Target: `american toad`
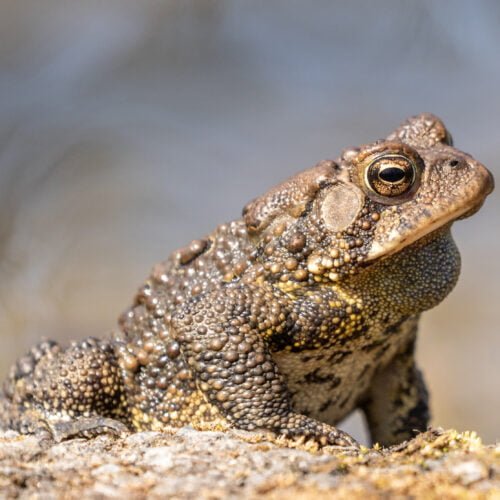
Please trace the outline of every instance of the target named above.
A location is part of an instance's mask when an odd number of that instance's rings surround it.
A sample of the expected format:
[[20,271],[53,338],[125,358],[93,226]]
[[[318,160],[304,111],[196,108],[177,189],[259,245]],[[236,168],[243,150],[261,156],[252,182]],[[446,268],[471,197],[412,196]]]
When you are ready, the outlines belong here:
[[406,121],[385,139],[347,150],[335,161],[325,161],[292,177],[245,206],[242,218],[219,226],[211,234],[184,247],[156,266],[119,322],[119,332],[110,340],[87,339],[64,348],[52,341],[43,341],[17,362],[4,385],[0,415],[3,424],[24,432],[49,432],[55,439],[125,429],[146,430],[191,424],[199,429],[234,427],[249,430],[265,429],[284,436],[313,440],[320,445],[356,446],[354,439],[333,426],[356,407],[364,409],[372,439],[386,445],[402,441],[428,425],[427,390],[413,357],[419,314],[439,303],[452,289],[459,275],[460,257],[449,230],[453,222],[476,212],[493,188],[493,178],[483,165],[454,147],[444,124],[432,114],[422,114]]

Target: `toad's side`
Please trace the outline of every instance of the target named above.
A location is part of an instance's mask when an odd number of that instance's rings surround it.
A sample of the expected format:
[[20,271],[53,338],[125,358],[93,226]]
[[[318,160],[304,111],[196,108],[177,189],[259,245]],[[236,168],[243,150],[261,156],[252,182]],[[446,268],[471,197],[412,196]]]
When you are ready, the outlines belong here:
[[355,445],[353,438],[333,426],[356,407],[364,409],[373,441],[389,444],[399,442],[428,426],[427,390],[413,358],[418,315],[437,304],[451,291],[459,275],[460,259],[449,230],[453,221],[475,213],[494,186],[491,174],[470,156],[455,149],[442,122],[428,113],[411,118],[384,140],[346,150],[337,161],[325,161],[289,179],[246,206],[241,219],[218,227],[211,235],[187,245],[156,267],[120,320],[120,331],[112,340],[87,339],[64,349],[50,340],[40,343],[14,365],[5,384],[0,410],[2,424],[26,432],[47,432],[56,439],[126,429],[144,430],[191,424],[200,429],[234,427],[249,430],[266,429],[280,435],[313,440],[320,445]]

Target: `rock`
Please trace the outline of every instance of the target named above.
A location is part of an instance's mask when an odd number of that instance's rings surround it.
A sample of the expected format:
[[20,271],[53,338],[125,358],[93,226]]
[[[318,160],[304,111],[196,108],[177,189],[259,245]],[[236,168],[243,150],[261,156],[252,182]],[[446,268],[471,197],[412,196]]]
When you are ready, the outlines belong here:
[[119,438],[103,435],[90,440],[75,439],[52,445],[31,436],[21,436],[12,432],[0,433],[0,497],[40,499],[51,498],[110,498],[200,498],[205,499],[228,498],[326,498],[378,498],[388,496],[411,496],[415,498],[427,498],[432,495],[447,498],[470,496],[477,498],[492,498],[500,494],[500,446],[485,446],[473,432],[430,430],[403,444],[387,449],[376,447],[358,452],[329,449],[318,450],[313,447],[260,434],[236,432],[200,432],[187,427],[176,432],[142,432]]
[[488,477],[489,472],[487,467],[483,463],[476,460],[469,460],[460,462],[450,467],[450,473],[458,478],[464,485],[468,485],[472,483]]

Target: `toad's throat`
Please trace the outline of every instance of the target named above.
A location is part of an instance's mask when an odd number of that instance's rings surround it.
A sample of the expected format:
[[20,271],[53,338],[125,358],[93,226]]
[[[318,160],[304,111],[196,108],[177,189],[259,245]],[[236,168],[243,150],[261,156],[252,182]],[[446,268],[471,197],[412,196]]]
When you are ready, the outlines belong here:
[[[444,299],[451,291],[457,282],[460,271],[460,256],[450,231],[451,221],[431,233],[426,235],[397,253],[390,259],[380,259],[367,268],[366,273],[361,273],[357,279],[363,280],[363,288],[359,287],[360,283],[356,283],[357,289],[371,290],[370,297],[386,297],[386,302],[379,305],[383,313],[390,312],[394,321],[432,308]],[[388,306],[387,301],[387,290],[391,291]]]

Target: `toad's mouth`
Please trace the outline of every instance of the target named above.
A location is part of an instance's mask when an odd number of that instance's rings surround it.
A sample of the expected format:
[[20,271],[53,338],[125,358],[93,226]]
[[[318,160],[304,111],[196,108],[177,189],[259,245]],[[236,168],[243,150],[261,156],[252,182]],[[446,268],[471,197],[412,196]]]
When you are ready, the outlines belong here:
[[465,212],[465,213],[456,218],[456,220],[462,220],[470,217],[479,211],[483,204],[484,204],[485,198],[484,199]]
[[405,248],[418,243],[423,240],[428,240],[430,235],[437,235],[450,230],[451,226],[458,217],[451,217],[437,220],[431,224],[425,226],[425,228],[418,231],[411,232],[407,237],[402,236],[396,229],[392,235],[390,232],[386,242],[382,242],[374,241],[365,261],[366,263],[371,262],[388,257],[402,251]]

